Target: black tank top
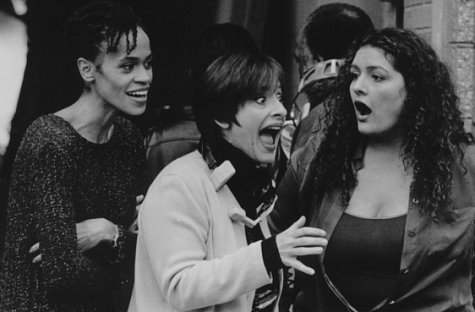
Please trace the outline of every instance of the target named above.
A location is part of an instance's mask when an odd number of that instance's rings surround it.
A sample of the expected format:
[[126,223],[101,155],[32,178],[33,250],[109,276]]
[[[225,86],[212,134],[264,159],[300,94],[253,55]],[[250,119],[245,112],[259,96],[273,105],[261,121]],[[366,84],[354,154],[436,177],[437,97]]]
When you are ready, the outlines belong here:
[[349,302],[353,306],[360,311],[369,310],[391,294],[399,269],[403,246],[406,215],[385,219],[367,219],[353,216],[345,213],[340,220],[335,229],[327,247],[324,263],[329,278]]

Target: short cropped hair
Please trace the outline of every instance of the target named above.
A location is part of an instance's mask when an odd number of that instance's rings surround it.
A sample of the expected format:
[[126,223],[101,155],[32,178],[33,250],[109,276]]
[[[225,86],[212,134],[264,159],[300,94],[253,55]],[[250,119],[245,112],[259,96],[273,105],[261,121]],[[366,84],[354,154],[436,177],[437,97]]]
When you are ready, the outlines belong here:
[[221,131],[215,123],[215,120],[225,122],[238,124],[236,117],[239,108],[246,100],[254,100],[271,90],[275,90],[283,84],[283,71],[281,65],[271,57],[256,53],[251,54],[231,54],[221,56],[211,63],[203,74],[197,81],[193,99],[193,109],[196,119],[198,129],[205,140],[211,141],[221,135]]
[[[127,36],[126,52],[129,53],[136,48],[137,30],[138,27],[143,28],[140,20],[131,8],[117,2],[105,1],[95,1],[75,11],[69,18],[65,27],[64,37],[65,49],[71,61],[75,62],[78,58],[82,57],[91,61],[95,61],[98,55],[102,52],[109,53],[117,51],[117,48],[123,35]],[[129,34],[132,34],[132,42],[129,41]],[[102,47],[105,42],[106,50],[102,51]]]
[[342,3],[331,3],[318,7],[307,19],[303,31],[303,41],[308,47],[314,59],[319,55],[323,60],[344,58],[353,41],[363,35],[367,32],[375,28],[369,16],[360,8],[350,4]]

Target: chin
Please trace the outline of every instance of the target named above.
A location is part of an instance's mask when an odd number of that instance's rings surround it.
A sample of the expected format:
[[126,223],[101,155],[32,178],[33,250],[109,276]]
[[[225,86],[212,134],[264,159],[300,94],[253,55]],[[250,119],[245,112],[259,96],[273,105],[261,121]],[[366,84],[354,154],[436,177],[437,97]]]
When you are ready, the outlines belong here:
[[271,165],[275,163],[276,153],[274,152],[272,153],[267,153],[263,155],[258,155],[257,163],[258,162],[262,164],[266,164]]
[[373,133],[374,132],[367,128],[369,127],[361,126],[359,124],[358,128],[358,132],[359,131],[361,135],[370,136],[373,134]]
[[134,107],[136,108],[131,109],[126,112],[125,113],[131,116],[138,116],[144,113],[146,108],[146,106],[145,104],[139,107]]

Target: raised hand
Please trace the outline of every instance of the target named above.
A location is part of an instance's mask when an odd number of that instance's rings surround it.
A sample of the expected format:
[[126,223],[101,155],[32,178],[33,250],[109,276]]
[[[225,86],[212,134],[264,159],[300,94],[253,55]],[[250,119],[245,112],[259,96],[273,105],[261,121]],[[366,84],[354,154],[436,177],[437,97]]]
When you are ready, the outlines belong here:
[[302,216],[286,230],[276,236],[276,242],[280,255],[282,261],[284,265],[291,267],[306,274],[312,275],[315,273],[313,269],[305,265],[296,258],[300,256],[315,255],[321,254],[328,241],[323,237],[327,234],[321,229],[310,227],[304,227],[305,223],[305,217]]

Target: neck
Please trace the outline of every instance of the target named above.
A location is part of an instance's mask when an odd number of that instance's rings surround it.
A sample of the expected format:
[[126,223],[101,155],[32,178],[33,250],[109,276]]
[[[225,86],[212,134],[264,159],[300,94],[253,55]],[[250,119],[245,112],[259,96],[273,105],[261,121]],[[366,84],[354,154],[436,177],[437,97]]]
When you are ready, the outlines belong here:
[[399,154],[401,150],[403,142],[403,140],[402,136],[386,137],[388,136],[384,137],[369,137],[367,140],[367,148],[371,148],[371,149],[380,151],[381,152],[386,152],[384,151],[391,153]]
[[59,116],[68,121],[77,132],[86,139],[94,143],[106,143],[110,138],[113,131],[113,124],[114,120],[117,115],[117,110],[105,104],[104,101],[90,92],[84,91],[78,100],[70,106],[55,113],[55,115]]
[[401,137],[400,139],[388,140],[380,140],[368,139],[366,147],[364,157],[364,162],[369,165],[376,166],[383,165],[381,166],[386,167],[391,164],[406,173],[411,173],[412,169],[404,164],[402,152],[402,145],[403,141]]

